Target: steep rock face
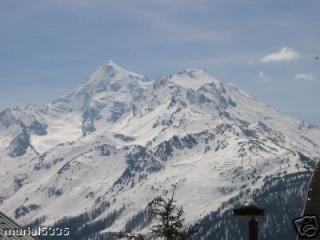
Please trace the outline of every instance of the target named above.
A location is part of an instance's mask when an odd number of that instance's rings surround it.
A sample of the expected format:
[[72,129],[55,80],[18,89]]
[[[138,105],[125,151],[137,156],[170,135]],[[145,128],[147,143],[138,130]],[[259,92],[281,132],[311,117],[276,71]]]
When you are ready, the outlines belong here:
[[10,143],[9,148],[10,156],[14,157],[21,156],[26,153],[27,150],[30,145],[30,136],[24,128],[22,131],[22,132],[17,135]]
[[[111,239],[113,235],[102,233],[117,231],[126,228],[145,228],[151,220],[144,217],[144,208],[149,200],[160,194],[165,196],[175,189],[178,203],[185,207],[187,223],[200,220],[202,228],[198,236],[205,239],[209,236],[228,240],[223,230],[219,216],[232,225],[227,231],[229,236],[244,235],[243,228],[231,221],[230,209],[238,204],[254,200],[266,207],[275,206],[270,216],[273,220],[264,222],[264,229],[274,229],[278,211],[288,218],[292,217],[293,209],[287,215],[282,204],[274,203],[276,199],[271,192],[279,190],[282,201],[291,202],[286,197],[296,196],[297,205],[291,204],[290,208],[301,207],[303,193],[313,166],[320,153],[320,131],[318,127],[308,125],[301,121],[282,115],[268,106],[258,102],[243,91],[230,83],[221,82],[202,70],[189,69],[173,75],[166,75],[151,82],[141,75],[130,72],[109,61],[92,74],[89,79],[73,92],[43,107],[29,106],[24,109],[8,109],[0,113],[0,179],[3,184],[0,193],[0,208],[23,223],[52,224],[74,224],[79,236]],[[278,235],[293,231],[290,226]],[[272,239],[267,233],[263,239]],[[210,223],[218,226],[209,227]]]
[[47,135],[47,125],[44,120],[42,116],[42,108],[30,106],[28,106],[24,109],[17,107],[13,109],[7,109],[0,113],[0,123],[1,141],[2,145],[0,148],[8,150],[8,154],[12,157],[19,157],[24,155],[29,147],[33,148],[31,147],[31,135],[39,136],[43,136]]

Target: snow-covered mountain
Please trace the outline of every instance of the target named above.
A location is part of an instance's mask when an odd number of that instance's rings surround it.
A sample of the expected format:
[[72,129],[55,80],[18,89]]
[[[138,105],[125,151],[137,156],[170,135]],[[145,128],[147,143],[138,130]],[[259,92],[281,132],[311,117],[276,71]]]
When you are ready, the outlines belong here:
[[[149,80],[143,76],[126,70],[109,61],[89,77],[87,81],[70,94],[44,106],[29,106],[22,108],[7,109],[0,113],[0,210],[24,224],[32,222],[46,224],[81,221],[78,231],[92,229],[101,234],[129,228],[143,228],[146,224],[142,215],[147,202],[156,196],[169,194],[175,188],[177,202],[185,207],[187,223],[199,220],[209,222],[216,217],[211,215],[216,212],[221,217],[236,204],[260,200],[256,197],[265,194],[282,179],[291,179],[282,185],[281,192],[298,191],[301,200],[303,195],[302,189],[307,184],[313,165],[320,155],[320,129],[293,118],[285,116],[268,106],[257,101],[233,84],[220,81],[201,70],[189,69],[173,75],[165,75],[156,80]],[[219,232],[212,229],[207,230],[203,224],[202,238]],[[290,183],[301,179],[302,183],[295,186]]]

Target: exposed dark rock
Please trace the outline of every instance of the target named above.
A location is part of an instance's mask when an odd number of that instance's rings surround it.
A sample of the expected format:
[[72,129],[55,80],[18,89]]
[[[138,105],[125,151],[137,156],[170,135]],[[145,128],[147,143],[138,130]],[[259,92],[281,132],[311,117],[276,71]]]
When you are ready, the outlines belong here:
[[112,146],[107,144],[104,144],[99,146],[96,148],[100,151],[100,155],[103,156],[111,156],[109,155],[114,154],[115,150],[116,149]]
[[9,148],[10,152],[10,156],[15,157],[21,156],[25,154],[27,150],[30,145],[30,136],[24,128],[22,131],[22,132],[17,135],[10,143]]
[[125,142],[131,142],[135,140],[135,138],[121,134],[117,134],[119,133],[115,134],[114,133],[114,137],[120,139]]
[[48,196],[49,198],[53,196],[61,196],[63,194],[63,190],[61,189],[57,189],[54,187],[50,187],[48,190]]
[[28,126],[28,128],[32,133],[37,135],[42,136],[47,134],[47,125],[44,124],[39,122],[40,121],[35,120],[35,122],[34,120],[30,126]]
[[112,106],[111,116],[107,119],[110,121],[115,122],[120,119],[125,112],[126,110],[126,104],[121,102],[113,102],[113,108]]
[[89,107],[83,112],[82,118],[83,116],[82,126],[82,130],[83,136],[85,136],[90,133],[95,131],[96,129],[94,125],[95,118],[96,119],[99,115],[99,111],[96,109]]
[[1,125],[4,126],[6,128],[10,126],[10,125],[19,124],[20,122],[12,113],[11,109],[9,108],[5,109],[4,111],[0,112],[0,127]]
[[28,214],[32,211],[34,211],[40,209],[40,205],[35,204],[31,204],[27,206],[22,206],[16,209],[15,210],[15,218],[18,219],[21,217],[22,217]]
[[116,92],[120,90],[121,89],[121,85],[117,83],[113,83],[109,85],[109,89],[114,92]]

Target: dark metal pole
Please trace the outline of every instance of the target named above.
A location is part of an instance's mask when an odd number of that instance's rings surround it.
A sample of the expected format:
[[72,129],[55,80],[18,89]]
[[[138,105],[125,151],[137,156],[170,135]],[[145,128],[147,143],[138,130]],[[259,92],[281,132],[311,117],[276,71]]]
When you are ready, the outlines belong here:
[[250,219],[248,223],[249,231],[249,240],[258,240],[258,222],[255,217],[264,216],[264,209],[261,209],[259,208],[255,205],[247,205],[233,210],[234,216],[245,217]]
[[249,240],[258,240],[258,224],[257,220],[253,217],[249,222]]

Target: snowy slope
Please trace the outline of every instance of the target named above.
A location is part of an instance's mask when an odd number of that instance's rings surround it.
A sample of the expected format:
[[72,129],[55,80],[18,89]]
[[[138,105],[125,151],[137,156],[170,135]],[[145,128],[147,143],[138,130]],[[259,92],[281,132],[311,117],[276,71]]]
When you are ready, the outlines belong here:
[[101,219],[118,210],[120,216],[102,231],[117,231],[123,228],[129,219],[144,209],[148,201],[159,194],[164,195],[175,189],[178,202],[185,207],[187,222],[192,222],[219,208],[221,204],[236,196],[243,190],[247,190],[243,200],[250,201],[253,190],[262,188],[267,176],[286,175],[303,171],[306,167],[301,156],[306,156],[316,161],[320,153],[320,129],[293,118],[285,116],[268,106],[257,101],[233,84],[220,81],[201,70],[189,69],[173,75],[166,75],[154,81],[147,80],[144,76],[130,72],[109,61],[90,76],[88,80],[73,92],[45,106],[29,106],[24,109],[8,109],[0,113],[0,178],[2,185],[0,192],[0,209],[24,224],[44,216],[47,224],[52,224],[61,218],[99,210],[89,222]]

